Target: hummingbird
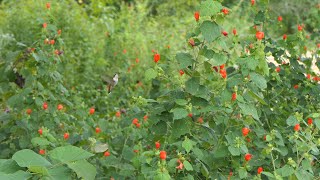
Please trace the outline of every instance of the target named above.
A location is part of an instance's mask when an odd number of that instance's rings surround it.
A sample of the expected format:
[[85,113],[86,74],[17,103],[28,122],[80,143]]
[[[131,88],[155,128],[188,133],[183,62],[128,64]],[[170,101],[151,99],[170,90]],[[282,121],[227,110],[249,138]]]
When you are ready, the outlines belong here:
[[112,78],[110,77],[104,76],[102,77],[103,81],[107,83],[107,89],[109,94],[110,94],[113,88],[117,85],[119,76],[118,76],[117,72]]

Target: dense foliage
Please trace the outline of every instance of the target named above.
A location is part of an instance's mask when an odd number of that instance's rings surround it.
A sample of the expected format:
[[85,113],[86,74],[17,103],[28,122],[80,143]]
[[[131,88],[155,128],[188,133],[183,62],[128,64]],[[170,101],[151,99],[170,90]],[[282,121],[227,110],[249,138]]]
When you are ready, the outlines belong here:
[[[284,1],[278,4],[274,1],[262,0],[258,1],[252,0],[235,2],[205,0],[200,2],[190,1],[128,1],[94,0],[88,1],[58,0],[50,2],[31,0],[13,2],[4,0],[0,7],[0,170],[0,179],[162,179],[313,179],[320,178],[319,156],[320,98],[319,71],[315,71],[319,65],[320,45],[319,33],[320,9],[316,1],[309,0],[303,7],[296,7],[295,1]],[[118,84],[111,89],[110,78],[116,73],[120,75]],[[310,10],[300,16],[290,12],[292,8]]]

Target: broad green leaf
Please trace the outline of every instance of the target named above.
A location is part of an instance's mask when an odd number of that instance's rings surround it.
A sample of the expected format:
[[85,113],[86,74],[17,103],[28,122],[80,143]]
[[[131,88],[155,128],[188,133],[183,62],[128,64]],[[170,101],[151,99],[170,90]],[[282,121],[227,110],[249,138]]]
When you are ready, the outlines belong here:
[[0,179],[3,180],[25,180],[30,178],[31,177],[33,176],[30,173],[23,171],[20,170],[16,172],[11,174],[7,174],[2,172],[0,172]]
[[286,121],[287,125],[292,126],[293,126],[299,123],[295,116],[290,116]]
[[259,117],[256,109],[254,105],[252,104],[246,104],[238,102],[238,104],[242,111],[244,115],[251,115],[254,119],[259,120]]
[[180,69],[183,69],[189,67],[187,66],[191,66],[194,61],[192,57],[189,53],[178,53],[176,56],[176,58],[180,66]]
[[49,173],[47,168],[42,166],[31,166],[27,169],[29,169],[29,171],[35,173],[43,175],[48,175]]
[[146,69],[145,75],[145,79],[148,81],[157,77],[158,73],[153,69],[151,68],[147,70]]
[[259,88],[263,90],[263,89],[267,88],[267,82],[263,76],[256,73],[250,73],[250,78]]
[[184,161],[183,164],[186,170],[189,171],[193,171],[193,167],[192,166],[188,161]]
[[52,164],[40,155],[31,150],[27,149],[26,149],[16,152],[12,157],[12,159],[15,160],[20,167],[41,166],[51,166]]
[[172,109],[171,112],[172,112],[174,116],[173,119],[181,119],[187,117],[188,113],[188,111],[182,108],[174,108],[176,109]]
[[33,145],[34,146],[42,146],[40,147],[45,146],[46,146],[50,144],[50,143],[46,138],[40,137],[35,137],[33,138],[32,138],[31,142]]
[[183,106],[188,104],[188,102],[184,99],[176,99],[175,102],[177,104]]
[[266,175],[266,176],[271,178],[274,179],[275,177],[272,173],[264,171],[263,170],[262,174]]
[[51,168],[48,170],[49,174],[49,175],[45,177],[51,180],[71,180],[71,170],[68,168],[64,166],[57,166],[59,167]]
[[199,89],[200,85],[200,81],[199,78],[191,77],[193,78],[191,78],[185,83],[186,87],[186,91],[191,94],[195,94]]
[[80,148],[73,146],[69,145],[67,146],[59,147],[49,152],[49,156],[53,159],[57,160],[63,163],[66,163],[78,160],[86,159],[94,155],[94,154],[88,152]]
[[232,145],[228,147],[228,149],[232,156],[239,156],[240,154],[240,149],[236,147],[235,147]]
[[155,180],[171,180],[170,174],[166,171],[164,172],[160,172],[154,177],[152,178]]
[[104,144],[106,143],[102,144],[95,144],[93,148],[93,149],[95,153],[99,153],[104,152],[108,150],[108,144]]
[[248,90],[248,94],[260,102],[261,104],[266,105],[268,104],[263,100],[263,98],[253,92],[254,91]]
[[188,120],[175,120],[172,126],[172,132],[171,136],[174,138],[178,138],[182,135],[184,135],[188,133],[189,133],[190,129],[191,128],[189,123]]
[[202,163],[200,164],[202,164],[201,169],[202,170],[200,170],[202,174],[204,177],[208,177],[209,176],[209,172],[206,166]]
[[188,153],[192,150],[193,146],[195,143],[186,136],[185,135],[185,139],[182,143],[182,146],[186,151]]
[[203,36],[206,41],[211,42],[217,38],[221,35],[221,31],[219,25],[214,22],[209,21],[205,21],[201,24],[200,29],[201,33],[202,31]]
[[301,167],[299,170],[295,172],[295,174],[298,180],[313,180],[314,178],[312,174],[311,174],[307,171],[302,169]]
[[200,6],[200,16],[211,16],[215,15],[221,11],[222,7],[221,3],[217,1],[207,0],[205,1],[203,1]]
[[227,59],[228,58],[224,55],[219,53],[214,53],[213,55],[212,53],[212,58],[207,61],[213,66],[218,66],[226,63]]
[[243,179],[247,177],[248,175],[247,170],[246,172],[246,168],[245,170],[242,166],[241,169],[240,167],[238,171],[240,179]]
[[286,165],[281,168],[276,170],[277,174],[279,174],[283,177],[287,177],[293,174],[294,173],[294,169],[290,166],[288,165]]
[[313,120],[313,122],[319,130],[320,128],[320,119],[318,118],[317,118]]
[[78,177],[79,178],[83,178],[85,180],[94,180],[97,172],[95,167],[87,161],[85,160],[77,160],[79,161],[71,162],[67,163],[68,167],[75,171]]
[[7,174],[13,173],[19,170],[20,169],[21,169],[14,160],[10,159],[0,159],[0,172],[5,173],[9,173]]

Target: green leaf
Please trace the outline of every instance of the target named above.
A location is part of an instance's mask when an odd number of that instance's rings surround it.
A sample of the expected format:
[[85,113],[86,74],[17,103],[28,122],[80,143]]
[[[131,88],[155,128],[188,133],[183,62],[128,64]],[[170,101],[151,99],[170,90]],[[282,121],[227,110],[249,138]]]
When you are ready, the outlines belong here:
[[188,120],[175,120],[172,126],[172,134],[171,134],[173,138],[178,138],[182,135],[187,134],[185,133],[189,133],[191,127],[190,126],[190,122],[189,124]]
[[34,146],[41,146],[41,147],[49,145],[50,143],[46,138],[38,137],[34,137],[36,138],[32,138],[31,142],[33,145]]
[[51,158],[57,160],[63,163],[67,163],[73,161],[79,160],[86,159],[94,155],[94,154],[88,152],[80,148],[73,146],[69,145],[67,146],[59,147],[49,152],[50,159]]
[[71,170],[64,166],[57,166],[59,167],[51,168],[50,168],[48,172],[49,172],[49,175],[45,177],[48,177],[48,179],[53,180],[71,180]]
[[192,150],[193,146],[193,145],[196,143],[191,140],[186,136],[185,135],[185,139],[182,143],[182,146],[186,151],[188,153]]
[[219,66],[226,63],[227,59],[227,57],[223,54],[218,53],[214,53],[213,55],[212,53],[212,57],[211,60],[210,58],[208,62],[213,66]]
[[262,174],[266,175],[266,176],[271,178],[274,179],[275,177],[272,173],[263,171]]
[[251,115],[254,119],[259,120],[259,117],[256,109],[254,105],[252,104],[245,104],[238,102],[238,104],[242,111],[244,115]]
[[247,177],[248,175],[246,169],[245,170],[242,166],[241,169],[240,167],[238,171],[240,179],[243,179]]
[[189,162],[185,160],[183,163],[184,166],[187,171],[193,171],[193,167],[192,166]]
[[3,180],[25,180],[30,178],[31,177],[33,176],[31,174],[24,171],[19,170],[19,171],[16,172],[11,174],[7,174],[2,172],[0,172],[0,179]]
[[148,81],[157,77],[158,73],[153,69],[152,68],[148,69],[145,73],[145,77],[146,81]]
[[40,155],[31,150],[27,149],[26,149],[16,152],[12,157],[12,159],[15,160],[20,167],[41,166],[51,166],[52,164]]
[[299,123],[295,116],[290,116],[286,121],[287,125],[292,126],[293,126]]
[[194,61],[192,57],[189,53],[178,53],[176,56],[176,58],[180,66],[180,69],[183,69],[189,67],[187,66],[191,66]]
[[152,178],[155,180],[171,180],[170,174],[166,171],[164,172],[158,172],[158,174],[154,177]]
[[219,25],[214,22],[209,21],[205,21],[201,24],[200,29],[201,33],[202,32],[204,39],[210,43],[211,42],[217,38],[221,35],[221,31]]
[[42,166],[31,166],[27,169],[29,169],[29,171],[35,173],[43,175],[48,175],[49,173],[47,168]]
[[0,159],[0,172],[5,173],[9,173],[7,174],[13,173],[19,170],[20,169],[21,169],[14,160],[10,159]]
[[279,174],[283,177],[287,177],[291,175],[295,172],[293,168],[291,166],[287,165],[286,165],[281,168],[276,170],[277,174]]
[[250,78],[259,88],[263,90],[263,89],[267,88],[267,82],[263,76],[256,73],[250,73]]
[[172,109],[171,111],[174,115],[173,119],[181,119],[187,117],[188,113],[188,111],[182,108],[174,108],[176,109]]
[[200,81],[199,78],[191,77],[193,78],[191,78],[185,83],[186,89],[187,92],[191,94],[195,94],[199,89],[200,85]]
[[259,101],[261,104],[266,105],[268,104],[263,100],[264,99],[252,91],[250,90],[248,90],[248,94],[252,97]]
[[177,99],[176,98],[175,103],[181,106],[187,105],[188,101],[187,101],[184,99]]
[[313,123],[315,124],[318,129],[320,129],[320,119],[316,118],[318,119],[314,119]]
[[80,160],[78,161],[67,163],[68,167],[72,169],[72,170],[76,172],[77,176],[86,180],[94,180],[97,172],[95,167],[87,161],[85,160]]
[[233,155],[231,156],[239,156],[240,154],[240,149],[236,147],[235,147],[232,145],[228,147],[229,152]]
[[208,0],[204,1],[203,1],[200,6],[200,16],[212,16],[218,13],[219,13],[222,8],[222,7],[221,3],[220,3],[216,1]]

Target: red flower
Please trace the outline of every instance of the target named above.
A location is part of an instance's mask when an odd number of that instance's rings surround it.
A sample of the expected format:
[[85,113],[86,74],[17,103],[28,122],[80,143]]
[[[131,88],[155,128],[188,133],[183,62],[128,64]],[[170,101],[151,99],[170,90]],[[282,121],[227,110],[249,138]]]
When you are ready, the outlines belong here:
[[46,28],[47,27],[47,23],[43,23],[43,28]]
[[134,125],[138,128],[140,128],[141,124],[139,123],[138,123]]
[[253,156],[249,153],[245,154],[245,159],[246,161],[250,161],[252,157]]
[[29,116],[32,112],[32,109],[27,109],[26,112]]
[[261,174],[263,172],[263,168],[262,167],[258,167],[257,172],[257,174]]
[[161,145],[158,140],[156,143],[155,141],[155,148],[158,149],[159,149]]
[[191,39],[190,38],[189,43],[193,48],[195,45],[195,43],[193,39]]
[[227,15],[229,12],[229,10],[225,8],[224,7],[221,11],[225,14],[223,15]]
[[139,58],[136,58],[135,62],[138,63],[139,63]]
[[95,113],[95,109],[92,107],[91,109],[90,107],[89,114],[92,115]]
[[302,25],[298,25],[298,31],[302,31],[303,30],[303,26]]
[[179,70],[180,75],[181,77],[184,73],[184,71],[183,70]]
[[228,33],[226,31],[222,31],[222,33],[224,36],[228,36]]
[[146,115],[143,117],[144,121],[147,121],[148,120],[148,116]]
[[192,118],[194,116],[192,115],[194,114],[190,113],[187,115]]
[[276,69],[276,73],[277,71],[279,73],[281,70],[280,66],[279,68],[278,66]]
[[47,3],[46,4],[46,8],[49,9],[50,9],[51,5],[49,2]]
[[198,123],[202,124],[203,122],[203,118],[201,117],[199,117],[197,121],[198,121]]
[[242,127],[242,132],[243,136],[247,136],[250,131],[250,129],[246,127],[244,127],[243,129]]
[[156,53],[155,55],[154,53],[154,62],[157,63],[160,59],[160,54]]
[[62,110],[63,109],[63,105],[62,104],[58,104],[57,108],[58,110]]
[[283,40],[286,40],[287,39],[287,35],[285,33],[283,36]]
[[132,121],[132,125],[133,124],[135,125],[139,123],[139,120],[136,118],[135,117]]
[[234,36],[236,36],[237,35],[237,31],[234,27],[233,32]]
[[227,77],[227,73],[225,69],[220,69],[220,75],[223,76],[221,77],[225,79]]
[[117,111],[115,115],[116,117],[120,117],[121,116],[121,112],[119,111]]
[[45,154],[45,150],[44,149],[40,149],[39,152],[39,154],[44,155]]
[[310,79],[311,77],[310,73],[309,75],[308,73],[306,76],[307,79]]
[[101,129],[98,127],[96,127],[95,131],[97,134],[101,132]]
[[60,29],[57,31],[58,35],[61,35],[62,30]]
[[107,152],[104,152],[104,156],[106,157],[110,156],[110,152],[109,151],[105,151]]
[[298,89],[299,87],[299,85],[294,85],[294,89]]
[[318,42],[317,47],[320,48],[320,43],[319,44]]
[[255,0],[251,0],[251,5],[253,6],[255,4]]
[[55,44],[55,40],[50,40],[50,44],[53,45]]
[[194,14],[194,17],[196,21],[198,21],[200,16],[200,14],[197,10]]
[[235,101],[237,99],[237,95],[234,91],[234,93],[232,93],[232,101]]
[[43,130],[41,129],[38,130],[39,135],[42,135],[43,134]]
[[264,32],[259,31],[257,32],[256,33],[256,37],[258,40],[262,40],[264,37]]
[[308,118],[307,121],[308,125],[314,124],[313,123],[313,122],[312,118]]
[[296,124],[294,127],[294,131],[299,131],[300,129],[300,124]]
[[220,65],[220,69],[224,69],[225,68],[225,64],[221,64],[223,65]]
[[134,153],[138,153],[140,151],[138,150],[134,150]]
[[176,169],[181,170],[182,170],[184,166],[182,162],[178,159],[177,161],[179,164],[176,168]]
[[160,159],[165,160],[166,158],[166,154],[167,156],[166,151],[160,151],[160,156],[159,154]]
[[278,18],[277,18],[280,23],[283,19],[282,16],[278,16]]
[[44,102],[43,104],[43,108],[45,111],[48,107],[48,106],[47,102]]
[[69,133],[64,133],[64,138],[66,141],[69,137]]

